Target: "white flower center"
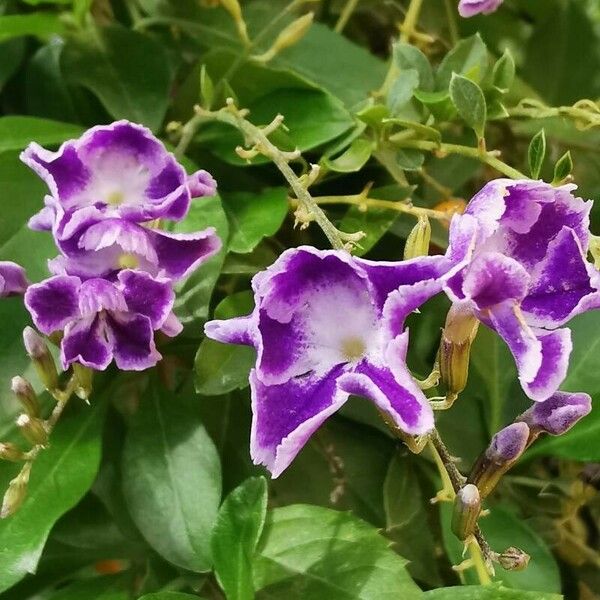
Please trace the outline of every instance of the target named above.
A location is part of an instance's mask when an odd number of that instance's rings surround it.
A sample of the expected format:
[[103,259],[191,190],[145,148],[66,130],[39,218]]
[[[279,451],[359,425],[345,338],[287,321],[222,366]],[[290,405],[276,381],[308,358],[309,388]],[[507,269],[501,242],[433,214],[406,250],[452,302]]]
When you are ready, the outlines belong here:
[[342,340],[341,345],[341,352],[347,362],[356,362],[362,358],[366,351],[366,345],[363,339],[356,337],[347,337]]

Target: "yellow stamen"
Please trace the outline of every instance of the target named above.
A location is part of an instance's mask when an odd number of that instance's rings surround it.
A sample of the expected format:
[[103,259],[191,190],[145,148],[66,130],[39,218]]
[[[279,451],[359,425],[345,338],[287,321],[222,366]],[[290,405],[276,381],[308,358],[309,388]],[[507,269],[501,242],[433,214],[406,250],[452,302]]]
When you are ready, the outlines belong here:
[[351,362],[356,361],[363,357],[366,349],[365,345],[362,339],[355,337],[345,339],[342,343],[342,352],[347,361]]
[[119,205],[123,203],[124,199],[124,194],[120,191],[114,191],[107,195],[107,203],[111,205]]
[[126,269],[134,269],[138,267],[140,263],[138,257],[132,254],[126,253],[120,255],[117,262],[119,268]]

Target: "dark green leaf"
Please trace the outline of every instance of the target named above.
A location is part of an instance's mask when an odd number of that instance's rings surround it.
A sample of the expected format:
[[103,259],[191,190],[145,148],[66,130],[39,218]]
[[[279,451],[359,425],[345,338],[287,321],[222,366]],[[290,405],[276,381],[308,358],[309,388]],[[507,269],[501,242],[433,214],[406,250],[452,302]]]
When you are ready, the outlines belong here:
[[528,158],[530,173],[532,179],[538,179],[545,158],[546,150],[546,138],[544,129],[541,129],[531,140],[528,151]]
[[529,592],[521,590],[508,589],[500,585],[484,586],[478,586],[470,585],[468,586],[443,588],[429,591],[424,594],[424,600],[561,600],[563,597],[559,594],[536,592]]
[[70,138],[77,137],[85,130],[80,126],[36,117],[16,116],[5,116],[0,118],[0,151],[24,149],[32,140],[41,145],[56,145]]
[[392,85],[387,98],[387,104],[391,115],[395,115],[399,113],[404,106],[410,101],[413,96],[414,91],[417,89],[419,81],[419,73],[414,69],[409,69],[401,72]]
[[[516,546],[530,555],[531,559],[527,568],[523,571],[507,571],[497,568],[495,581],[500,581],[507,587],[518,590],[555,593],[559,593],[561,589],[560,575],[558,566],[551,552],[544,542],[522,519],[499,507],[492,507],[490,514],[483,518],[479,522],[486,539],[492,548],[502,551],[511,546]],[[449,557],[455,565],[462,561],[463,544],[450,532],[450,523],[452,507],[448,502],[441,505],[444,540]],[[478,583],[476,574],[470,570],[465,572],[466,583]]]
[[6,83],[19,68],[25,54],[25,40],[21,38],[16,38],[0,43],[0,92]]
[[324,159],[323,162],[328,169],[340,173],[347,173],[360,171],[369,160],[373,151],[373,143],[369,140],[362,138],[357,138],[351,144],[343,153],[334,159]]
[[488,56],[487,49],[479,34],[474,35],[474,36],[461,40],[444,58],[438,68],[436,75],[437,88],[442,91],[447,90],[454,73],[467,77],[473,81],[478,82],[482,80],[487,70],[488,64]]
[[228,600],[252,600],[254,596],[252,569],[252,563],[256,548],[262,532],[265,521],[268,501],[266,480],[262,477],[247,479],[243,484],[231,492],[225,500],[219,511],[217,522],[213,531],[211,544],[215,571]]
[[46,12],[33,12],[35,13],[8,15],[0,16],[0,41],[4,41],[14,37],[26,35],[32,35],[44,38],[56,34],[62,34],[64,30],[64,26],[57,14]]
[[[0,522],[0,591],[6,590],[29,573],[34,572],[51,529],[60,516],[74,506],[91,486],[99,466],[101,446],[101,431],[106,404],[96,395],[91,407],[79,406],[76,414],[66,414],[53,432],[49,448],[41,453],[33,466],[26,499],[21,508],[12,516]],[[4,463],[0,468],[4,470],[8,467]]]
[[206,66],[202,65],[200,73],[200,97],[203,106],[207,108],[211,108],[214,100],[214,85],[212,80],[208,74],[206,70]]
[[202,600],[199,596],[195,595],[178,592],[164,591],[166,592],[159,592],[147,594],[139,598],[139,600]]
[[122,576],[107,576],[80,580],[67,586],[52,594],[47,600],[129,600],[130,596],[128,588],[128,582],[126,578]]
[[555,166],[554,171],[553,184],[559,184],[565,180],[571,173],[573,169],[573,163],[570,151],[567,151],[557,162]]
[[386,541],[375,528],[347,513],[343,513],[320,507],[304,505],[294,505],[275,509],[270,513],[254,567],[255,586],[258,591],[257,598],[301,598],[305,600],[321,600],[325,598],[380,600],[401,598],[405,600],[420,598],[422,593],[410,578],[405,568],[406,561],[390,549]]
[[494,66],[493,73],[493,82],[495,87],[503,93],[508,92],[513,83],[515,75],[515,62],[509,50],[506,50]]
[[[70,82],[83,86],[94,93],[113,117],[119,119],[125,119],[144,124],[155,131],[161,126],[167,107],[171,76],[168,58],[164,47],[150,37],[117,25],[112,25],[104,28],[91,30],[85,35],[70,38],[64,50],[63,59],[64,71]],[[153,57],[150,64],[148,57]]]
[[221,467],[216,449],[197,415],[179,398],[163,388],[154,380],[147,391],[128,433],[123,458],[123,491],[132,516],[138,528],[153,548],[171,563],[194,572],[203,572],[211,568],[210,535],[216,519],[221,493]]
[[229,220],[230,228],[229,251],[239,253],[249,253],[256,247],[263,238],[274,235],[279,229],[288,211],[287,189],[282,187],[266,188],[257,194],[242,192],[225,195],[223,199],[224,208]]
[[395,156],[397,164],[401,169],[409,171],[415,171],[420,169],[424,163],[425,157],[423,153],[417,150],[411,149],[398,149]]
[[400,72],[415,69],[418,73],[418,88],[427,91],[432,91],[434,87],[434,77],[432,69],[428,59],[416,46],[404,43],[396,43],[393,47],[393,59]]
[[484,135],[487,112],[485,97],[480,87],[474,82],[467,78],[457,74],[453,74],[449,88],[452,101],[462,119],[475,131],[478,139],[482,139]]
[[415,98],[425,105],[438,121],[442,121],[447,120],[456,115],[456,110],[453,104],[447,89],[436,92],[428,92],[416,89],[414,93]]

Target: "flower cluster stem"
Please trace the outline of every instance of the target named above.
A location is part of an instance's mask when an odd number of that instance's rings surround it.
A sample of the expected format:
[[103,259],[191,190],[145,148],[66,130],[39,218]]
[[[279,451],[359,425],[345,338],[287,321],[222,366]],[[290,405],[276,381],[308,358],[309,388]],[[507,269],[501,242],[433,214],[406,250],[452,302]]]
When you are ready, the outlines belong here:
[[341,33],[345,27],[355,10],[358,4],[359,0],[347,0],[347,1],[338,19],[334,28],[337,33]]

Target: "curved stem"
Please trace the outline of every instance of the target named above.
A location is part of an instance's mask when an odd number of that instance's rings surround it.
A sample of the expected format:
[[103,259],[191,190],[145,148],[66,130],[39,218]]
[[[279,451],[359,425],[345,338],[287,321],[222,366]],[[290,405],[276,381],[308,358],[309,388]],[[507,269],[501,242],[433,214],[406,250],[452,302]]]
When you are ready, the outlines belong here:
[[404,43],[409,42],[414,32],[424,0],[411,0],[407,10],[405,19],[401,27],[401,32],[400,41]]
[[355,10],[358,4],[359,0],[347,0],[347,1],[342,11],[336,24],[334,29],[337,33],[341,33]]

